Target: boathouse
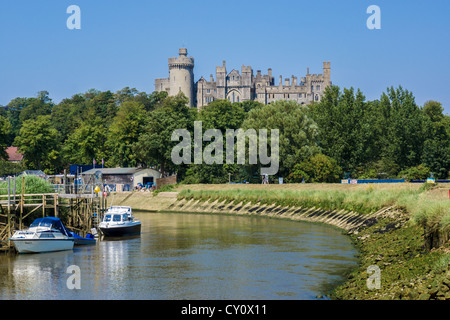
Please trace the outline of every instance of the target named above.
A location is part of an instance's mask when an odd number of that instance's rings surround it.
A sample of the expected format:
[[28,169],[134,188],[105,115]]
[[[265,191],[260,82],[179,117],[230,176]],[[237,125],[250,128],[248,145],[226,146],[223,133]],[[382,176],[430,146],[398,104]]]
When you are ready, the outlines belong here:
[[145,187],[149,184],[151,186],[156,186],[157,179],[161,178],[161,173],[155,169],[149,168],[95,168],[82,173],[83,178],[88,179],[92,175],[97,175],[97,176],[101,173],[103,184],[109,185],[113,190],[118,191],[130,191],[141,185]]

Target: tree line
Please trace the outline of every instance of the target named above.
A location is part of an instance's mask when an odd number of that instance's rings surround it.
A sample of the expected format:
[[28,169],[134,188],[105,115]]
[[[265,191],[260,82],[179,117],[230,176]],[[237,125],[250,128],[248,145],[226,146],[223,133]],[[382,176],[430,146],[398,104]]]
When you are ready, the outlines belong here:
[[[426,179],[432,172],[435,178],[449,178],[450,162],[450,117],[438,101],[428,101],[422,106],[417,105],[413,93],[401,87],[387,89],[378,100],[367,101],[362,91],[331,86],[327,88],[320,102],[303,105],[293,101],[280,100],[267,105],[254,101],[232,103],[227,100],[216,100],[199,110],[187,106],[188,100],[183,94],[169,97],[166,92],[145,93],[128,87],[116,92],[91,90],[72,96],[55,105],[47,91],[39,92],[36,97],[12,99],[6,107],[0,107],[0,176],[19,172],[25,169],[40,169],[49,174],[60,173],[71,164],[92,164],[94,159],[99,163],[104,159],[106,167],[155,167],[165,175],[177,173],[179,181],[187,183],[222,183],[232,181],[260,182],[260,163],[240,165],[234,164],[174,164],[171,159],[172,150],[179,142],[170,140],[174,129],[194,130],[194,121],[202,121],[203,130],[218,129],[225,135],[226,129],[279,129],[279,172],[270,179],[283,178],[285,182],[336,182],[345,177],[358,178],[391,178]],[[6,146],[17,146],[24,157],[23,163],[19,165],[6,162]]]

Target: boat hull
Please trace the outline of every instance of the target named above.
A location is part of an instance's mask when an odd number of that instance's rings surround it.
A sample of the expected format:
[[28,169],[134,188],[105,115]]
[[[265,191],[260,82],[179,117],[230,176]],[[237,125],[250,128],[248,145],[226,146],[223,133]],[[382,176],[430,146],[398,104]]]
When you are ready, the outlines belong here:
[[139,223],[140,224],[136,224],[129,226],[121,226],[99,227],[104,236],[109,237],[116,237],[127,236],[136,235],[140,234],[141,230],[141,224]]
[[22,239],[12,239],[13,244],[16,249],[19,253],[39,253],[61,251],[72,250],[74,245],[74,239]]

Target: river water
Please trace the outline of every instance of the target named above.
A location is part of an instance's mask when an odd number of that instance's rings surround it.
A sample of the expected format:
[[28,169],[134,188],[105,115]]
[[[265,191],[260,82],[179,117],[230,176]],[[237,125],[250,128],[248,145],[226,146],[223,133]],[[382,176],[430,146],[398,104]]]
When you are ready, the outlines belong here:
[[[72,251],[37,254],[0,255],[0,299],[72,299],[132,299],[179,300],[183,299],[218,300],[232,299],[241,300],[260,300],[317,299],[317,296],[326,294],[333,286],[343,280],[343,274],[357,266],[356,251],[348,237],[332,227],[324,225],[273,219],[222,215],[155,213],[140,213],[134,215],[142,221],[142,234],[138,237],[114,240],[103,240],[94,245],[77,247]],[[69,266],[79,267],[74,272]]]

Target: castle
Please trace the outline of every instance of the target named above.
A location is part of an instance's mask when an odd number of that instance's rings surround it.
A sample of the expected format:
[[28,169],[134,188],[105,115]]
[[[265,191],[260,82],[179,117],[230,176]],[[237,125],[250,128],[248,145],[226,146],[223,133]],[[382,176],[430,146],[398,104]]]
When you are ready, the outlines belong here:
[[303,104],[307,104],[313,101],[319,102],[324,92],[325,88],[331,85],[330,74],[330,62],[323,62],[323,74],[310,74],[308,67],[306,77],[301,77],[299,82],[297,77],[293,76],[283,79],[281,75],[277,86],[272,73],[272,69],[268,68],[268,74],[264,75],[258,70],[255,77],[251,66],[241,66],[241,72],[234,69],[227,74],[226,62],[221,66],[216,66],[216,80],[211,73],[209,82],[202,76],[195,84],[193,71],[194,67],[194,57],[187,57],[187,48],[180,48],[178,57],[169,58],[169,78],[155,79],[155,91],[166,91],[171,97],[182,91],[189,100],[189,105],[199,109],[211,102],[218,99],[227,99],[232,102],[240,102],[252,100],[267,104],[277,100],[293,100]]

